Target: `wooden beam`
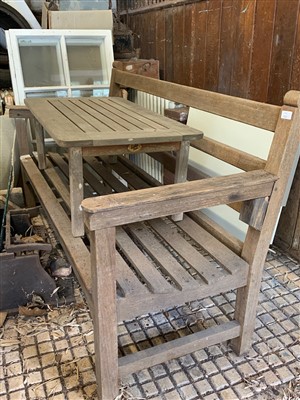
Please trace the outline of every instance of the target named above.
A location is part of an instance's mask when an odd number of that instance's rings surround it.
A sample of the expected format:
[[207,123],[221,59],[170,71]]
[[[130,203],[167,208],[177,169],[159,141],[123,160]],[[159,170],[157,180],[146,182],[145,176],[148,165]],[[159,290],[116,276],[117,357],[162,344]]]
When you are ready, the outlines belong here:
[[7,106],[8,112],[10,118],[33,118],[33,116],[29,109],[25,106],[13,105],[9,105],[11,106]]
[[280,115],[266,165],[265,170],[277,175],[278,179],[275,183],[261,230],[259,231],[249,226],[241,256],[249,263],[250,268],[249,273],[248,284],[243,288],[238,289],[237,294],[235,317],[240,323],[242,331],[241,336],[233,341],[232,345],[235,351],[240,354],[245,353],[250,347],[255,324],[256,309],[258,300],[261,279],[265,260],[276,222],[282,205],[282,201],[286,188],[289,176],[300,141],[300,115],[299,108],[292,107],[284,105],[281,109]]
[[236,321],[232,321],[209,328],[202,331],[161,344],[123,357],[119,361],[119,369],[121,377],[131,374],[139,370],[150,367],[154,365],[162,363],[174,358],[177,358],[209,346],[238,337],[240,332],[240,326]]
[[255,229],[260,230],[262,227],[264,219],[266,214],[267,208],[269,203],[268,198],[257,198],[257,199],[246,201],[242,204],[240,215],[239,219]]
[[209,138],[204,137],[202,140],[196,141],[191,144],[193,147],[206,153],[229,164],[241,169],[245,171],[249,171],[259,169],[265,169],[266,161],[260,158],[222,143]]
[[271,131],[275,131],[276,125],[280,110],[279,106],[272,105],[213,92],[147,77],[113,69],[112,74],[110,95],[116,96],[120,87],[126,87],[135,89],[183,104],[208,112]]
[[105,227],[122,225],[128,223],[151,219],[178,213],[191,211],[220,204],[226,204],[231,202],[248,200],[259,197],[269,196],[272,190],[276,177],[263,171],[252,171],[250,172],[218,177],[210,178],[199,181],[188,182],[134,191],[135,192],[118,193],[111,195],[86,199],[81,203],[82,207],[85,212],[85,219],[90,230],[100,229]]
[[164,9],[177,6],[181,6],[193,3],[195,3],[195,0],[165,0],[164,2],[160,2],[155,4],[150,4],[147,6],[140,7],[132,9],[128,8],[127,9],[120,12],[120,15],[131,15],[140,14],[152,11],[156,11],[162,9]]
[[91,295],[91,290],[92,282],[91,273],[90,254],[87,248],[81,238],[74,238],[72,234],[70,221],[67,216],[61,205],[55,196],[33,160],[30,156],[22,156],[21,161],[22,165],[31,182],[44,209],[47,213],[54,226],[55,229],[60,238],[60,242],[73,265],[76,276],[85,293],[90,309],[93,310],[93,305]]
[[118,374],[118,354],[117,331],[116,292],[116,261],[115,238],[115,228],[109,228],[103,230],[92,232],[90,236],[91,249],[92,287],[92,295],[94,303],[93,323],[94,327],[95,353],[95,361],[97,382],[99,399],[115,399],[118,394],[119,389]]

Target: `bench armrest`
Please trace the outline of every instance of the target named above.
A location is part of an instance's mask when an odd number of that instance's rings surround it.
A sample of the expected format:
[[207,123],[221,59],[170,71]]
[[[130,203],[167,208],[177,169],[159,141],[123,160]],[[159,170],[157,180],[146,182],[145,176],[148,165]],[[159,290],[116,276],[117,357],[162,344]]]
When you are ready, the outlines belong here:
[[90,230],[94,230],[166,216],[182,212],[187,212],[207,207],[239,201],[243,201],[270,196],[274,183],[277,178],[273,175],[262,170],[253,171],[224,176],[209,178],[197,181],[188,182],[169,185],[152,188],[85,199],[81,204],[84,214],[85,221]]
[[9,113],[9,117],[12,118],[33,118],[33,116],[29,109],[25,106],[15,105],[8,105],[7,108]]

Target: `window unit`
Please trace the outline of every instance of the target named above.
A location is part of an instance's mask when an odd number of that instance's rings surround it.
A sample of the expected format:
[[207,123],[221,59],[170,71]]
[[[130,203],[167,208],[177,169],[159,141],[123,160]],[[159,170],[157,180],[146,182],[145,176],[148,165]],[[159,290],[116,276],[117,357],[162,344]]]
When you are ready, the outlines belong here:
[[11,75],[16,104],[24,104],[25,97],[55,97],[108,96],[109,88],[113,58],[112,36],[110,30],[37,30],[15,29],[6,32],[6,36]]

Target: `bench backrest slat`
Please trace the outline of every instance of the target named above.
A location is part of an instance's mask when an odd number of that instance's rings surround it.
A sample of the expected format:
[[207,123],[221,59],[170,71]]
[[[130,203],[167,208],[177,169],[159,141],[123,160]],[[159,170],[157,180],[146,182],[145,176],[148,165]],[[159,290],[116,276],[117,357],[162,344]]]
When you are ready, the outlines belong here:
[[250,100],[239,98],[190,87],[130,73],[118,70],[114,68],[112,72],[110,91],[111,96],[118,96],[120,86],[127,87],[149,93],[169,100],[187,105],[195,108],[258,127],[266,130],[275,131],[276,126],[280,110],[279,106],[257,102]]

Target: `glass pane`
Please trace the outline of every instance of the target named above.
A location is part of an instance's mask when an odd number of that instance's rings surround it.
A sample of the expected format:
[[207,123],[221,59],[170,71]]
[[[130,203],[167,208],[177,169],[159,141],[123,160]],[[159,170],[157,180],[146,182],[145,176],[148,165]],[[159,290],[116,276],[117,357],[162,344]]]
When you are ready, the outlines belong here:
[[48,40],[48,41],[43,38],[43,43],[41,43],[41,39],[33,39],[20,39],[18,40],[21,63],[23,73],[24,85],[26,87],[33,87],[56,86],[65,85],[65,81],[60,63],[61,58],[58,39]]
[[75,89],[71,91],[71,97],[107,97],[109,94],[109,89]]
[[39,98],[44,97],[42,98],[53,97],[68,97],[68,94],[67,90],[55,90],[51,91],[44,91],[26,92],[26,97],[31,98]]
[[97,43],[87,43],[85,39],[75,41],[70,39],[66,40],[71,84],[72,86],[83,85],[91,85],[108,84],[107,71],[105,70],[106,66],[104,48],[104,43],[99,43],[99,38]]

